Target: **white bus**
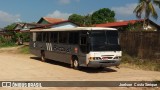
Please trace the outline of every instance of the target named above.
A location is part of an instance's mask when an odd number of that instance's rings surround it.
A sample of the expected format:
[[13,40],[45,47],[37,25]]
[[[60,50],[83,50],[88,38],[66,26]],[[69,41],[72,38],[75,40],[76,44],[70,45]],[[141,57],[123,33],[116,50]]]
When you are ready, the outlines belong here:
[[65,28],[67,29],[61,28],[41,29],[37,29],[31,30],[32,36],[31,34],[30,47],[31,53],[37,56],[41,57],[42,62],[46,60],[44,59],[49,59],[57,61],[66,63],[71,64],[71,67],[78,69],[81,67],[102,67],[119,66],[122,54],[120,45],[119,44],[118,32],[117,29],[112,28],[108,28],[88,27],[77,27],[75,28]]

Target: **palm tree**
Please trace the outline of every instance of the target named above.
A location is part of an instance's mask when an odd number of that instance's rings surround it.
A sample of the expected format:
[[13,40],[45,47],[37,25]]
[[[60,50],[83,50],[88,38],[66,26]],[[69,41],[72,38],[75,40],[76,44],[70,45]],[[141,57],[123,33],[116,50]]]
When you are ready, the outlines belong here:
[[154,4],[158,6],[160,9],[160,0],[139,0],[139,4],[138,5],[134,10],[133,12],[136,13],[136,17],[139,18],[141,18],[142,14],[143,11],[145,14],[144,20],[144,24],[145,26],[148,25],[148,21],[146,24],[145,21],[149,19],[149,18],[151,14],[153,18],[157,20],[158,16],[158,15],[153,5]]

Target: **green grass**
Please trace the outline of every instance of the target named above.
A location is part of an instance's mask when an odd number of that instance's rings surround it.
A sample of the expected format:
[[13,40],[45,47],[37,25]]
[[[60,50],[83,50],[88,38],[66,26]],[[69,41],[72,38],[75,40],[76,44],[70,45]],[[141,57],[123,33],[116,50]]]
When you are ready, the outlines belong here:
[[4,43],[0,43],[0,48],[8,47],[12,47],[17,46],[16,43],[10,42],[6,42]]
[[20,48],[19,51],[20,53],[25,54],[30,54],[29,46],[24,46]]
[[126,54],[123,54],[122,58],[122,62],[121,66],[124,67],[133,68],[138,69],[149,70],[156,71],[160,71],[160,61],[156,60],[149,60],[139,59],[135,57],[132,57],[125,53]]

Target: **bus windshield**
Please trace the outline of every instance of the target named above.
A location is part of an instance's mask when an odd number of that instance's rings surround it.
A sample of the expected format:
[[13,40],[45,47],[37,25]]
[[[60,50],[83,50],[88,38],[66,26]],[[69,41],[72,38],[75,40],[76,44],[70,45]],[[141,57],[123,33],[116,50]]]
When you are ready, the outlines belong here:
[[90,37],[90,41],[91,51],[120,51],[120,47],[118,41],[118,31],[109,30],[105,31],[101,30],[95,30],[97,31],[93,30],[95,31],[91,31]]

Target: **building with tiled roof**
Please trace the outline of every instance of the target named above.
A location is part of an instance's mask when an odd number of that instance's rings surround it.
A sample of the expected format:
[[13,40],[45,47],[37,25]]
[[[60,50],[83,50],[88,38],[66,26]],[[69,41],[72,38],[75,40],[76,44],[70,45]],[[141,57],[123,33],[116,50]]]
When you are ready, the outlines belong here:
[[[143,24],[143,23],[144,19],[139,19],[141,20],[135,20],[121,21],[113,22],[109,23],[97,24],[93,25],[96,27],[107,27],[120,29],[124,27],[126,27],[130,24],[133,24],[138,23],[138,22]],[[160,26],[152,21],[150,20],[146,20],[147,23],[148,21],[148,26],[144,27],[143,26],[142,24],[142,27],[140,27],[144,29],[145,30],[149,30],[147,29],[156,31],[160,30]]]
[[42,29],[43,28],[71,28],[80,26],[70,21],[66,20],[64,21],[58,22],[50,24],[43,25]]
[[71,28],[80,26],[70,21],[66,20],[53,18],[48,18],[44,17],[42,18],[36,23],[17,23],[17,24],[14,29],[15,31],[26,32],[30,31],[30,29],[34,29],[39,28],[43,29],[44,28]]
[[142,22],[144,20],[130,20],[126,21],[120,21],[108,23],[98,24],[94,25],[97,27],[112,27],[113,28],[127,26],[129,24],[135,24],[137,22]]
[[36,23],[39,24],[51,24],[64,21],[64,19],[54,18],[47,17],[43,17]]

